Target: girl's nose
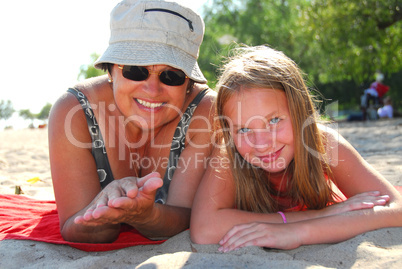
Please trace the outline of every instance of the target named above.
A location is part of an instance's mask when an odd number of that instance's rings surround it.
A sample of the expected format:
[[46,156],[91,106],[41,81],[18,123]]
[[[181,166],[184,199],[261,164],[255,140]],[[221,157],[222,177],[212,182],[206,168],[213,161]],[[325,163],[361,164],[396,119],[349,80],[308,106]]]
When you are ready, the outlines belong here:
[[276,144],[276,132],[273,132],[265,130],[261,130],[259,131],[255,131],[254,134],[254,149],[260,152],[265,152],[269,149],[271,148],[275,148]]

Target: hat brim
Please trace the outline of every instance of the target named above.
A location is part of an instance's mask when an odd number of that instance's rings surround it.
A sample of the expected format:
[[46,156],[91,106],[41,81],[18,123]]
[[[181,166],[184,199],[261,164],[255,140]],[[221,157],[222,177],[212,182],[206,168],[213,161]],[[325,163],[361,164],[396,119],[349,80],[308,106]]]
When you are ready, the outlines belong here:
[[103,63],[110,63],[124,65],[137,65],[144,66],[161,64],[168,65],[181,70],[191,79],[199,83],[206,83],[207,81],[201,71],[195,58],[181,50],[175,47],[165,44],[155,42],[133,41],[127,41],[123,42],[111,43],[102,56],[95,62],[94,67],[100,69]]

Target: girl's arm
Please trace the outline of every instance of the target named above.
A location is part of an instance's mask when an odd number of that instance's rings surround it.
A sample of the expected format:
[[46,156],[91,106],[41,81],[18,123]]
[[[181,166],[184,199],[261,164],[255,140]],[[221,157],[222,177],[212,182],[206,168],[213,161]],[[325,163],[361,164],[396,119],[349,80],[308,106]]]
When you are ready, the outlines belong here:
[[[236,226],[226,234],[221,242],[223,251],[229,251],[241,247],[251,245],[289,249],[308,244],[329,243],[343,241],[365,232],[381,228],[402,226],[402,200],[400,195],[393,186],[369,165],[356,151],[350,144],[334,131],[330,130],[327,134],[331,142],[331,153],[333,158],[332,169],[335,183],[350,201],[362,193],[376,191],[389,198],[383,198],[388,202],[386,206],[376,206],[366,209],[342,212],[328,216],[302,220],[294,223],[275,225],[276,224],[256,223]],[[288,217],[293,214],[285,213]]]
[[[276,213],[272,214],[265,214],[249,212],[235,209],[235,187],[230,169],[230,165],[228,157],[223,149],[215,148],[212,154],[203,178],[198,189],[195,197],[192,211],[190,231],[192,240],[196,243],[203,244],[214,244],[219,242],[222,238],[233,226],[253,222],[282,223],[282,216]],[[305,212],[298,212],[286,213],[287,221],[293,222],[317,217],[317,211],[307,211]]]
[[[343,240],[367,231],[387,227],[395,227],[402,226],[402,198],[398,191],[378,172],[372,166],[366,162],[350,143],[345,140],[338,132],[328,128],[325,133],[331,146],[328,149],[333,161],[331,161],[331,167],[333,174],[333,181],[341,192],[348,198],[352,197],[364,192],[377,191],[389,197],[387,205],[368,209],[350,212],[334,216],[329,218],[334,227],[334,231],[341,230],[331,239],[338,240]],[[341,229],[335,225],[347,222],[348,229]]]
[[[334,237],[326,232],[328,242],[349,238],[367,230],[383,227],[401,225],[401,217],[393,219],[401,210],[400,196],[390,184],[364,162],[362,158],[356,153],[350,145],[343,140],[339,145],[338,154],[341,165],[333,168],[335,178],[341,177],[346,179],[344,172],[352,167],[356,169],[353,173],[353,178],[361,178],[360,182],[365,186],[351,188],[356,184],[345,184],[349,181],[336,182],[338,186],[349,199],[343,203],[332,206],[322,210],[312,210],[300,212],[291,212],[286,214],[288,224],[283,225],[282,217],[278,214],[263,214],[241,211],[234,208],[235,190],[227,158],[223,152],[215,149],[212,159],[224,161],[220,164],[209,165],[195,197],[191,222],[191,238],[195,243],[208,244],[218,243],[227,232],[228,234],[221,243],[227,247],[228,238],[237,233],[236,228],[229,232],[234,226],[253,222],[277,224],[288,233],[294,235],[290,238],[298,242],[291,244],[285,244],[285,248],[291,246],[296,248],[302,239],[295,235],[308,234],[304,229],[310,228],[311,233],[306,237],[306,243],[311,243],[315,240],[323,240],[322,233],[316,231],[322,228],[320,223],[325,222],[325,226],[333,222],[333,215],[341,214],[339,221],[344,224],[335,223],[334,225],[344,226],[345,217],[355,216],[358,221],[364,224],[355,230],[351,229]],[[386,217],[392,222],[385,226],[382,220],[366,223],[367,219],[358,217],[362,214],[371,216],[390,208],[391,216]],[[383,205],[390,200],[389,207],[376,207],[372,209],[375,205]],[[292,226],[295,233],[289,233]],[[323,234],[327,231],[324,226]],[[292,222],[299,222],[294,226]],[[366,180],[371,182],[365,185]],[[347,190],[342,186],[347,185]],[[334,230],[341,229],[337,226]],[[389,195],[389,198],[381,195]],[[279,240],[283,243],[287,240]],[[371,192],[376,190],[380,193]],[[359,210],[347,213],[352,210]],[[377,217],[368,217],[374,219]]]
[[328,141],[327,151],[331,159],[331,163],[330,163],[333,174],[333,182],[339,189],[348,198],[360,193],[370,191],[379,191],[385,195],[389,195],[391,199],[389,203],[400,202],[401,197],[398,191],[378,172],[369,164],[363,158],[353,147],[350,143],[343,138],[339,133],[332,129],[326,128],[324,133]]

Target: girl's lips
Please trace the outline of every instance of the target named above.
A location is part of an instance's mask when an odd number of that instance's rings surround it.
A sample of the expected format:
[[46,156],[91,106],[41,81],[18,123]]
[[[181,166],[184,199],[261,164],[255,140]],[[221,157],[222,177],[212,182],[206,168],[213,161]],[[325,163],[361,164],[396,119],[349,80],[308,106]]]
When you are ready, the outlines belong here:
[[282,151],[285,146],[285,145],[277,151],[268,155],[262,156],[257,156],[261,161],[265,163],[269,163],[274,161],[278,159]]

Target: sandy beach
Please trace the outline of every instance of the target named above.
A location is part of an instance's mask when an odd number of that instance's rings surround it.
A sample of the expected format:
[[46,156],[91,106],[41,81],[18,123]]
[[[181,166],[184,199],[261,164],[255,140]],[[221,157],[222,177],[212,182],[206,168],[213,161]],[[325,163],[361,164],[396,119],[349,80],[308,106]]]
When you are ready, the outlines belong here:
[[[249,268],[402,268],[402,227],[382,229],[363,234],[342,243],[305,246],[289,251],[283,251],[253,247],[249,247],[229,253],[223,254],[217,251],[218,245],[197,245],[191,243],[188,231],[179,234],[160,245],[131,247],[119,250],[104,252],[85,252],[68,246],[23,240],[0,240],[0,268],[110,268],[114,267],[121,268]],[[44,200],[54,200],[48,154],[47,129],[26,129],[22,130],[8,130],[0,131],[0,194],[14,194],[17,185],[21,188],[25,195]],[[358,151],[369,163],[394,185],[402,186],[402,118],[397,119],[363,122],[347,122],[332,124]],[[39,178],[37,182],[32,184],[27,180]]]

